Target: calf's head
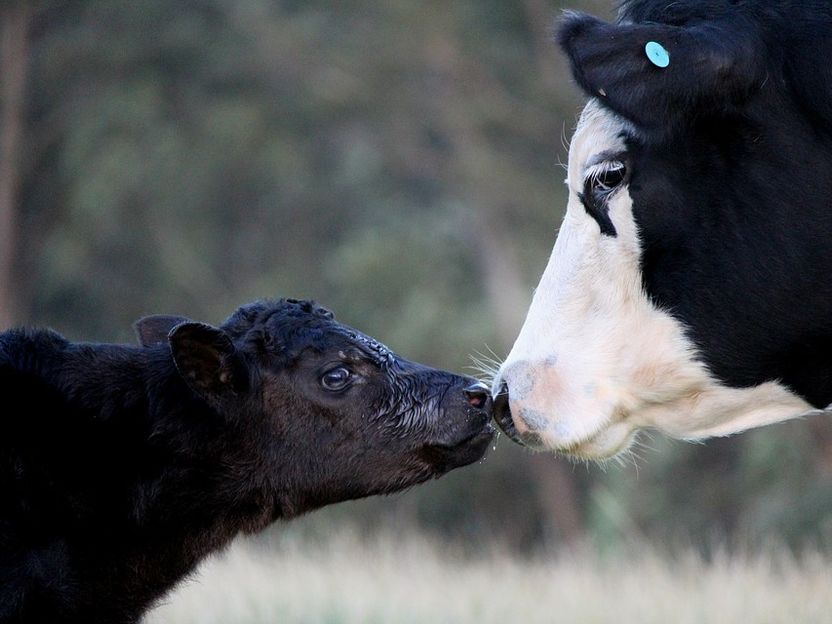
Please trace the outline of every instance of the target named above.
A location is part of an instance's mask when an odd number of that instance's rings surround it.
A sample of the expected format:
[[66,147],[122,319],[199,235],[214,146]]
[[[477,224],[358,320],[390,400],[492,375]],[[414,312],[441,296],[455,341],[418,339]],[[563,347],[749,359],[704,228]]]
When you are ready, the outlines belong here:
[[[583,112],[568,155],[568,210],[520,334],[494,382],[496,420],[517,442],[587,458],[606,458],[628,447],[638,429],[655,428],[675,437],[690,439],[727,434],[788,418],[832,403],[832,132],[831,71],[824,59],[832,50],[832,9],[827,7],[757,10],[754,3],[687,0],[672,3],[637,0],[626,2],[619,24],[607,24],[585,15],[567,14],[558,34],[579,86],[592,98]],[[670,53],[667,68],[651,64],[644,47],[654,40]]]
[[488,390],[474,380],[406,361],[375,340],[334,320],[332,313],[306,300],[259,301],[241,308],[218,328],[176,317],[146,317],[135,324],[140,341],[146,346],[168,341],[178,371],[193,391],[227,422],[229,435],[243,436],[258,465],[256,470],[276,496],[280,516],[290,516],[333,502],[399,490],[481,459],[492,436]]

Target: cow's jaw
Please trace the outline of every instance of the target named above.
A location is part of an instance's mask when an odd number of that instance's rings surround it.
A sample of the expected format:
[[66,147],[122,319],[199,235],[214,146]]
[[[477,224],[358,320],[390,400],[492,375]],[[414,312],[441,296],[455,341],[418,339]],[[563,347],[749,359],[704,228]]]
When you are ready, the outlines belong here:
[[628,447],[639,428],[655,428],[677,438],[692,439],[728,434],[793,417],[812,408],[806,402],[778,383],[770,382],[749,388],[729,388],[715,379],[701,362],[681,320],[658,308],[644,291],[640,267],[641,251],[632,202],[626,185],[613,193],[607,201],[616,236],[605,235],[581,202],[585,173],[601,154],[623,153],[625,124],[592,102],[585,110],[570,149],[568,188],[570,195],[566,216],[522,329],[495,382],[494,393],[507,386],[512,417],[519,439],[530,446],[595,460],[614,455]]

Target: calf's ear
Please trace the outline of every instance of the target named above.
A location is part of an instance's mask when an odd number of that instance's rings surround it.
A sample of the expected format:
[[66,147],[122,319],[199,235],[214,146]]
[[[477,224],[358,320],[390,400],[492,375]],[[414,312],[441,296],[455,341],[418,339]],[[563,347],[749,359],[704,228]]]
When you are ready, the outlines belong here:
[[144,347],[154,346],[168,343],[168,337],[172,329],[180,324],[190,322],[190,320],[184,317],[168,315],[153,315],[146,316],[136,321],[133,326],[139,344]]
[[574,78],[583,90],[602,104],[646,132],[666,132],[692,115],[730,109],[745,102],[766,80],[765,50],[754,24],[738,14],[726,15],[712,21],[680,26],[655,23],[633,24],[610,24],[586,14],[567,12],[557,27],[558,42],[569,59]]
[[228,334],[221,329],[206,324],[195,322],[186,322],[175,326],[170,332],[169,337],[173,358],[178,371],[189,386],[198,394],[215,407],[219,406],[227,399],[247,390],[249,381],[247,368],[244,358],[237,350]]

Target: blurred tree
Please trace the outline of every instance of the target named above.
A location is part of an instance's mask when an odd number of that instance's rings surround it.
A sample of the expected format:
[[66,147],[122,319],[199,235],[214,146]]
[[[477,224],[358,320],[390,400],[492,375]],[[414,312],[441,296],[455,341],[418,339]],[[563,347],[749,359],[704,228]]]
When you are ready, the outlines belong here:
[[[564,5],[610,17],[609,0],[453,0],[329,1],[319,0],[55,0],[33,3],[2,1],[0,184],[0,236],[18,232],[0,251],[16,269],[0,271],[0,308],[26,322],[46,324],[79,339],[130,340],[130,322],[144,313],[173,312],[217,322],[241,302],[268,295],[314,297],[333,307],[341,319],[377,336],[408,357],[459,370],[470,366],[469,353],[506,355],[551,249],[567,197],[559,168],[581,102],[549,37],[552,16]],[[517,548],[577,540],[586,529],[597,541],[613,545],[633,533],[709,535],[719,531],[782,536],[796,542],[832,529],[832,496],[828,426],[795,423],[697,447],[657,439],[636,467],[580,470],[553,456],[534,456],[502,439],[482,464],[400,497],[339,506],[310,520],[325,525],[346,516],[368,527],[399,522],[451,533],[498,535]]]
[[15,269],[16,252],[18,244],[18,192],[21,176],[21,143],[25,114],[24,99],[29,57],[29,30],[32,11],[29,1],[0,3],[0,328],[6,328],[16,322],[18,309],[17,294],[18,290]]

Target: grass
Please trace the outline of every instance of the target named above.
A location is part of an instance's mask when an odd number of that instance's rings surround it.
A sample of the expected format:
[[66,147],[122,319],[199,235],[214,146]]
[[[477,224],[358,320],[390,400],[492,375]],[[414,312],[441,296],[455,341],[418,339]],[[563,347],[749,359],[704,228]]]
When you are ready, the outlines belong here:
[[365,542],[348,533],[323,541],[289,537],[272,544],[261,541],[238,541],[228,552],[207,562],[197,575],[183,584],[146,618],[145,624],[239,624],[292,623],[369,624],[562,623],[787,624],[832,622],[832,557],[815,552],[797,557],[782,549],[730,555],[720,551],[707,561],[690,549],[669,556],[652,547],[631,545],[627,553],[604,558],[588,548],[576,553],[524,558],[493,550],[474,556],[464,556],[460,550],[412,535],[401,537],[387,535]]

